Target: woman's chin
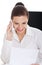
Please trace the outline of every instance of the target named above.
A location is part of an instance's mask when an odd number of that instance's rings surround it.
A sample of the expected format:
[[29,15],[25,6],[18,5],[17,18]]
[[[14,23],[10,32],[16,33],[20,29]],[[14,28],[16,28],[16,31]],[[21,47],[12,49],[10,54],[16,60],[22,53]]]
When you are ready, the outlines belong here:
[[17,31],[18,33],[22,33],[24,31]]
[[23,29],[22,31],[17,31],[18,34],[22,34],[23,33]]

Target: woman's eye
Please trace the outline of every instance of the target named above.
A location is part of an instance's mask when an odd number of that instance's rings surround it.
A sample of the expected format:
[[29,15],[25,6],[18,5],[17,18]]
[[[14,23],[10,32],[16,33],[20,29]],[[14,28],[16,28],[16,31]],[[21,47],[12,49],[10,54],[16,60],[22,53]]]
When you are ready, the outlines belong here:
[[14,23],[17,24],[19,23]]
[[25,22],[22,24],[27,24]]

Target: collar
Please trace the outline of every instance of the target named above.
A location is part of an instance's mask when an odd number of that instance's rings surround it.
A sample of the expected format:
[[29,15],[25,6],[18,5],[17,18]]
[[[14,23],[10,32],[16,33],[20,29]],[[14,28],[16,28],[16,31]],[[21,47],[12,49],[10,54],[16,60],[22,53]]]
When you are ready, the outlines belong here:
[[33,35],[32,27],[28,25],[27,26],[26,35],[30,36],[34,36]]
[[13,39],[20,41],[19,40],[18,35],[16,33],[14,29],[13,32]]

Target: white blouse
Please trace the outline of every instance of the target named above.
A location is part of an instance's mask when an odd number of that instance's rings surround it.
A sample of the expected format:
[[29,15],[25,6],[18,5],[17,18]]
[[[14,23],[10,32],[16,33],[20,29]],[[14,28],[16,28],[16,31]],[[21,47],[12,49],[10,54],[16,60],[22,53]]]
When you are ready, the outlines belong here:
[[42,31],[38,29],[31,27],[28,25],[27,26],[27,30],[25,35],[21,41],[19,41],[19,39],[15,31],[13,31],[13,37],[12,41],[10,41],[6,40],[6,35],[4,38],[4,42],[1,55],[1,58],[4,63],[8,63],[10,59],[11,47],[26,48],[31,49],[38,49],[39,51],[38,55],[37,62],[38,63],[41,65],[42,63]]

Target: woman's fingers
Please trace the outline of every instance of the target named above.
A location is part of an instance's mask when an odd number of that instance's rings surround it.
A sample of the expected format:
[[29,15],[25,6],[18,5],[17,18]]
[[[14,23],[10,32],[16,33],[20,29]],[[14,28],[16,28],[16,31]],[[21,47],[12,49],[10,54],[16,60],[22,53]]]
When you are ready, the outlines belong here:
[[12,32],[12,23],[11,21],[7,27],[7,32]]
[[10,22],[7,28],[7,32],[6,30],[7,34],[6,40],[7,39],[8,40],[12,40],[13,35],[12,28],[12,22]]

